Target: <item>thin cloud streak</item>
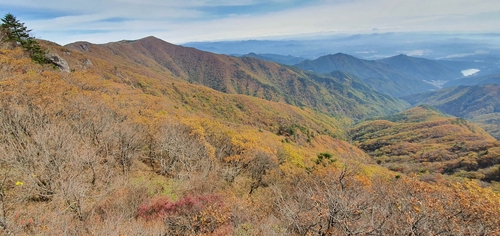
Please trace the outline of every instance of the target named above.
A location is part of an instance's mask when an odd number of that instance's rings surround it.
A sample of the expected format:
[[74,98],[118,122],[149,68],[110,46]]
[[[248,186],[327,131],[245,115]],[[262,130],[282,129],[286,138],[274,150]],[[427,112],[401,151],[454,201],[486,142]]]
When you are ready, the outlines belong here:
[[[254,0],[235,1],[223,0],[203,0],[165,1],[155,0],[61,1],[49,0],[41,2],[32,0],[12,1],[0,0],[0,6],[9,9],[30,9],[29,13],[37,10],[37,16],[47,13],[47,18],[39,19],[30,19],[30,15],[17,16],[21,21],[24,16],[27,26],[33,29],[38,37],[64,44],[79,40],[101,43],[126,39],[134,39],[153,35],[173,43],[182,43],[190,41],[206,41],[285,37],[291,35],[322,33],[340,33],[427,32],[500,32],[500,5],[490,1],[460,0],[407,0],[403,1],[383,0],[318,0],[307,3],[291,0],[276,0],[272,1]],[[62,12],[67,14],[57,17],[48,17],[50,12]],[[244,11],[246,6],[250,9],[255,9],[249,6],[259,6],[259,12]],[[238,15],[228,11],[234,6],[239,7]],[[96,32],[91,34],[84,32]]]

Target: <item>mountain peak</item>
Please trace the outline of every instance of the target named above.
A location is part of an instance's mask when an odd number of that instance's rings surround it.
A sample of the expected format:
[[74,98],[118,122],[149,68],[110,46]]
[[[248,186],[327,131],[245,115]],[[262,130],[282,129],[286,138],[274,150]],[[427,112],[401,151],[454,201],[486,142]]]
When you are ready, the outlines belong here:
[[317,60],[325,60],[323,59],[330,60],[348,59],[351,60],[362,60],[355,57],[354,56],[339,52],[339,53],[322,56],[316,59]]
[[341,57],[355,57],[350,55],[340,52],[337,53],[330,56]]
[[149,36],[138,40],[135,40],[141,42],[147,41],[145,42],[167,42],[163,40],[154,36]]

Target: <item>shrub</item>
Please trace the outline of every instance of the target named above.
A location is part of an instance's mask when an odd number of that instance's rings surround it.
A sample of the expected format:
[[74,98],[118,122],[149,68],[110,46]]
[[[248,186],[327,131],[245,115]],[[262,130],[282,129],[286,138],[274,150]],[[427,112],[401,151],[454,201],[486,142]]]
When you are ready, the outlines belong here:
[[214,233],[218,230],[224,230],[229,224],[230,217],[228,208],[223,203],[220,197],[216,195],[208,195],[206,196],[186,196],[176,201],[172,201],[169,197],[158,197],[150,200],[150,202],[142,205],[137,209],[136,217],[141,218],[147,221],[162,220],[165,224],[167,228],[168,234],[176,235],[185,233],[196,234]]

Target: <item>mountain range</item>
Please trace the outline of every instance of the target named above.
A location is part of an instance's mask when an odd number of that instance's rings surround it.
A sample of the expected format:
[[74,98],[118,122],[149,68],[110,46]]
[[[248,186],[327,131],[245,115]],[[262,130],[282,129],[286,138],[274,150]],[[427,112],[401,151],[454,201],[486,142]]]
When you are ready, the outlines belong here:
[[[153,37],[149,37],[135,41],[125,41],[100,45],[95,45],[84,42],[71,43],[65,47],[99,59],[114,62],[121,62],[116,64],[117,68],[127,67],[136,70],[151,70],[147,73],[158,73],[167,74],[179,79],[195,84],[203,85],[225,93],[248,95],[276,102],[285,102],[292,105],[312,107],[331,114],[342,115],[359,119],[373,115],[379,115],[393,112],[406,108],[407,104],[403,101],[378,92],[368,87],[354,77],[340,74],[336,78],[331,74],[320,75],[271,62],[263,61],[248,57],[241,58],[205,52],[195,49],[174,45]],[[320,84],[327,84],[327,88]],[[350,84],[356,84],[355,88]]]
[[268,54],[270,53],[264,54],[249,53],[241,56],[239,57],[248,57],[255,58],[261,60],[274,62],[285,65],[293,65],[298,63],[304,60],[306,60],[305,58],[288,55],[286,56],[275,54]]
[[[330,55],[303,64],[322,71],[312,71],[251,57],[238,57],[212,53],[169,43],[155,37],[98,44],[79,42],[61,46],[49,41],[36,40],[47,55],[34,62],[28,49],[6,37],[13,32],[3,27],[0,31],[0,225],[0,234],[13,235],[291,235],[410,235],[439,234],[454,235],[493,234],[500,231],[499,141],[470,121],[448,115],[428,105],[406,109],[434,95],[423,95],[404,101],[387,93],[402,94],[438,88],[421,78],[432,70],[440,70],[434,78],[455,76],[450,71],[431,61],[398,56],[384,61],[363,60],[344,54]],[[496,113],[497,85],[450,91],[449,96],[435,99],[460,108],[447,111],[491,115]],[[339,40],[347,43],[365,37],[353,36]],[[482,101],[486,105],[475,111]]]
[[490,74],[492,75],[478,76],[472,76],[459,79],[455,80],[449,81],[443,85],[444,87],[457,86],[463,85],[470,86],[477,85],[496,84],[500,84],[500,74]]
[[193,47],[206,51],[223,54],[243,55],[252,52],[260,55],[265,53],[303,57],[309,59],[315,59],[321,56],[341,52],[363,59],[372,60],[385,58],[396,55],[403,54],[411,56],[450,61],[459,71],[472,68],[479,68],[485,66],[485,70],[499,68],[495,64],[500,56],[500,51],[498,47],[498,34],[462,34],[458,33],[452,34],[428,33],[375,33],[369,34],[357,34],[353,35],[345,34],[307,36],[307,35],[284,39],[253,40],[231,41],[199,42],[192,42],[183,44],[184,46]]
[[[349,55],[341,53],[323,56],[315,60],[307,60],[295,65],[297,67],[307,71],[313,71],[319,73],[328,73],[335,70],[347,72],[359,77],[367,84],[379,91],[398,97],[415,93],[436,89],[437,87],[427,82],[416,76],[409,74],[401,69],[413,69],[416,65],[412,68],[405,68],[400,65],[406,64],[403,60],[408,59],[400,57],[389,59],[384,62],[382,61],[367,60],[359,59]],[[399,70],[388,63],[390,63],[400,66]],[[421,68],[420,72],[425,71]],[[400,60],[399,64],[395,62]],[[431,66],[435,66],[433,63]]]
[[421,80],[430,82],[435,81],[446,81],[455,80],[463,77],[462,73],[457,70],[453,70],[449,68],[440,61],[426,59],[424,58],[412,57],[402,54],[400,55],[378,60],[377,61],[387,64],[391,66],[397,70],[401,71],[409,75],[416,77]]

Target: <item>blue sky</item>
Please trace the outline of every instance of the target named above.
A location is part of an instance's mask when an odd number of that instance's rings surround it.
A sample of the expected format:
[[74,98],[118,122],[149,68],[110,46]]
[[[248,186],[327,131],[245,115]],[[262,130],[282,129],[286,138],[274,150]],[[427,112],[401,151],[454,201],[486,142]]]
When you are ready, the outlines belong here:
[[65,0],[0,0],[0,8],[6,13],[10,12],[31,29],[35,37],[53,41],[60,44],[65,44],[76,41],[88,41],[94,43],[103,43],[125,39],[137,39],[152,35],[173,43],[181,43],[193,41],[207,41],[253,39],[276,39],[292,37],[331,34],[346,34],[394,32],[489,32],[500,33],[500,3],[496,0],[312,0],[308,1],[290,0],[181,0]]

